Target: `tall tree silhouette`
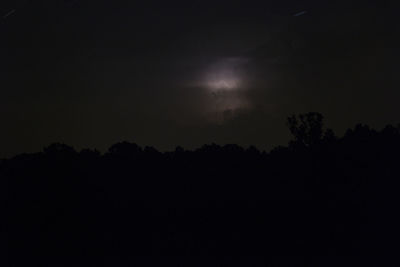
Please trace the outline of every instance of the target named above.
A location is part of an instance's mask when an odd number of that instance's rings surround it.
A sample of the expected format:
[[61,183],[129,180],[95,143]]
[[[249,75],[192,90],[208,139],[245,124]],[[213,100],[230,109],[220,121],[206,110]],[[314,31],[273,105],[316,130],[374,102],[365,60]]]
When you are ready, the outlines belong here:
[[304,114],[300,114],[299,116],[293,115],[287,118],[287,125],[291,133],[295,137],[294,143],[297,145],[311,146],[320,143],[323,137],[324,132],[323,127],[323,115],[319,113],[315,112],[311,112]]

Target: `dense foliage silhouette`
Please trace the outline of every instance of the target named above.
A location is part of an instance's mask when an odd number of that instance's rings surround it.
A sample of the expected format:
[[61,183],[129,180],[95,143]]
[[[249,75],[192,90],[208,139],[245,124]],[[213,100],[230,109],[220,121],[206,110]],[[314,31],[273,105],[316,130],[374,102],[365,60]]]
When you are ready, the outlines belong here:
[[379,132],[361,124],[347,131],[343,137],[336,137],[332,130],[324,128],[322,115],[317,112],[288,117],[287,125],[294,138],[287,147],[278,147],[267,153],[252,147],[245,149],[236,145],[206,145],[192,152],[177,146],[175,151],[162,153],[151,147],[142,148],[135,144],[124,142],[115,144],[104,154],[88,149],[78,152],[68,145],[57,143],[44,148],[43,152],[21,155],[0,161],[3,202],[7,204],[7,214],[2,233],[7,240],[2,246],[6,252],[8,266],[398,266],[397,245],[399,234],[398,206],[400,143],[400,127],[389,125]]

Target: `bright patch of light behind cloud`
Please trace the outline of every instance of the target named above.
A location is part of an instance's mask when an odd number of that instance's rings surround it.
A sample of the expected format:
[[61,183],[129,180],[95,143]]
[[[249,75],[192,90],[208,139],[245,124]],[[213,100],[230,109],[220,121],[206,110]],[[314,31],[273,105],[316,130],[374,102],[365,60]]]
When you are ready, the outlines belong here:
[[236,90],[243,89],[245,86],[245,82],[246,78],[243,70],[244,65],[249,61],[245,58],[224,58],[212,64],[206,69],[204,74],[203,81],[201,81],[202,85],[212,92]]

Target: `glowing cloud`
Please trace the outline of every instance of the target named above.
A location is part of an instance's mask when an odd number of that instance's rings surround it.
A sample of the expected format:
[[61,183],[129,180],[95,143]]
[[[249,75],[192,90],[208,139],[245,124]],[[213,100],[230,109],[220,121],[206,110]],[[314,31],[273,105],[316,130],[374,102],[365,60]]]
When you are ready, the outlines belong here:
[[214,92],[228,90],[235,90],[239,89],[243,87],[245,78],[242,68],[243,64],[247,62],[247,59],[243,58],[226,58],[219,61],[211,65],[205,72],[203,84],[204,84],[206,88]]

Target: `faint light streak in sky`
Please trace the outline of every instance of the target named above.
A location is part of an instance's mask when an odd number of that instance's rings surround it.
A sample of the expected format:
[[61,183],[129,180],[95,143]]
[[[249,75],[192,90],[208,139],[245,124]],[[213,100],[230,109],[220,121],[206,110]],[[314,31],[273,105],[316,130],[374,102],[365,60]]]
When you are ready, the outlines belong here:
[[308,13],[305,9],[304,11],[299,12],[293,15],[294,17],[298,17],[304,15]]
[[11,10],[7,13],[4,15],[3,14],[3,19],[5,19],[10,16],[16,12],[16,9],[13,9]]

